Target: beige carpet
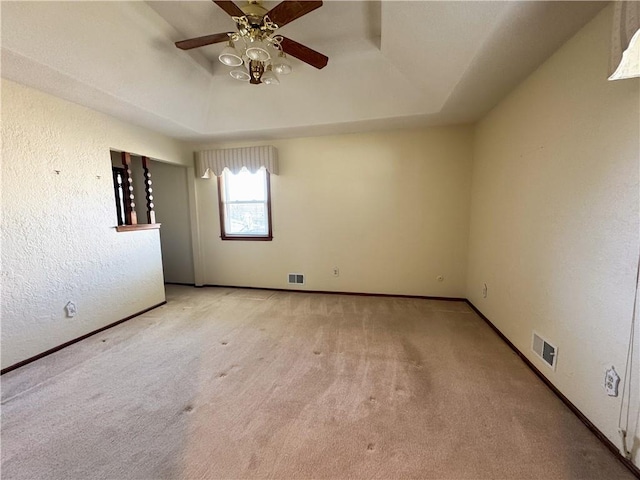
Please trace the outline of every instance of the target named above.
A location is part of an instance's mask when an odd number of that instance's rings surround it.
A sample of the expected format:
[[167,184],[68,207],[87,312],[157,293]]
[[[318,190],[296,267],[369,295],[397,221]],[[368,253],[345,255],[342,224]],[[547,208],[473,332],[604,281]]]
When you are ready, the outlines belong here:
[[623,479],[634,478],[508,348],[464,303],[410,299],[365,297],[208,288],[168,287],[168,304],[2,377],[2,479],[139,479],[274,478]]

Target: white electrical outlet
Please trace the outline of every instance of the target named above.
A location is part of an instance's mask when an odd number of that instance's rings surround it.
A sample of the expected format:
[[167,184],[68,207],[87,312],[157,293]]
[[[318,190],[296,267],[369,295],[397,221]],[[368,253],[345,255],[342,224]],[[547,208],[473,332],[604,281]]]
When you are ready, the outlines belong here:
[[605,376],[604,385],[607,395],[614,397],[617,397],[618,393],[618,387],[620,379],[619,375],[618,375],[613,366],[608,370],[607,369]]
[[69,301],[66,305],[65,307],[67,316],[68,317],[70,318],[75,316],[77,312],[77,309],[75,304],[71,301]]
[[338,267],[334,267],[332,273],[334,277],[339,277],[340,271],[339,273],[339,269]]

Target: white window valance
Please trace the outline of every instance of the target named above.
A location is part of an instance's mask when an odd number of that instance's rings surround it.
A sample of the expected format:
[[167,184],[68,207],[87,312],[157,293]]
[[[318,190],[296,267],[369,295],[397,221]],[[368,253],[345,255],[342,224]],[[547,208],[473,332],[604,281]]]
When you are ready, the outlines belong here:
[[640,75],[640,2],[634,1],[617,1],[614,5],[614,20],[612,34],[611,55],[609,73],[609,80],[616,80],[639,77]]
[[200,151],[196,153],[196,163],[197,175],[202,178],[211,178],[211,174],[218,176],[222,175],[224,169],[227,168],[234,174],[238,173],[245,166],[250,172],[254,173],[264,166],[270,174],[278,175],[278,164],[277,151],[274,146],[257,146],[238,148]]

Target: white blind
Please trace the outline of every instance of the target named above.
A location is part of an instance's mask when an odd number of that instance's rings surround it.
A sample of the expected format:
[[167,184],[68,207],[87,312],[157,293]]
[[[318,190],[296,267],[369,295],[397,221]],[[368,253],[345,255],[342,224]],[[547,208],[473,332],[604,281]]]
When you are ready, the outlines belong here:
[[250,172],[254,173],[264,166],[270,174],[278,175],[278,164],[277,151],[274,146],[257,146],[255,147],[249,147],[200,151],[196,153],[196,161],[197,175],[202,178],[211,178],[212,173],[216,176],[220,176],[225,168],[229,168],[232,173],[236,174],[245,166]]

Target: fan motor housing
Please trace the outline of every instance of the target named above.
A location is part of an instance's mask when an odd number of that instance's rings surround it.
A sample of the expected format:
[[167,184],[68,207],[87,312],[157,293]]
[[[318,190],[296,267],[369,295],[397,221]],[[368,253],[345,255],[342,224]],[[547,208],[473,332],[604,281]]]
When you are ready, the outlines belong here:
[[247,19],[249,23],[252,27],[259,27],[262,23],[263,17],[269,11],[263,7],[260,2],[256,1],[250,1],[246,6],[240,7]]

